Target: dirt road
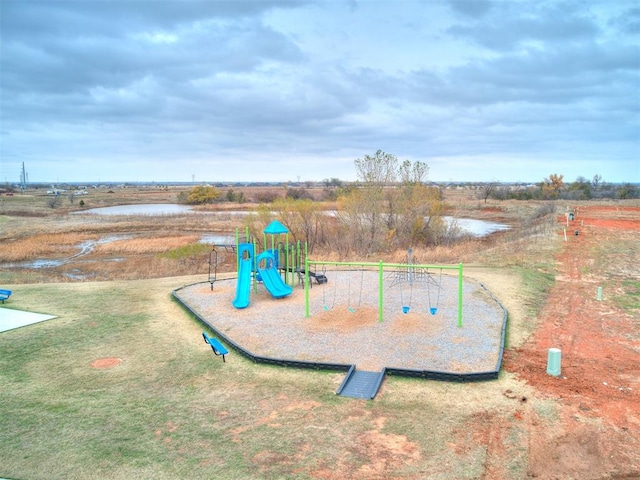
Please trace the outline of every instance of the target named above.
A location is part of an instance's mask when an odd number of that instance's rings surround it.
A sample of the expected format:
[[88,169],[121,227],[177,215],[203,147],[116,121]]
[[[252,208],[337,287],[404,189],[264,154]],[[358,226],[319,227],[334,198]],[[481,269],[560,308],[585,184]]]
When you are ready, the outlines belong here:
[[[640,305],[638,288],[640,275],[640,262],[638,248],[633,246],[640,238],[640,207],[582,206],[576,208],[574,220],[567,226],[567,240],[557,258],[559,275],[539,319],[539,325],[534,334],[522,347],[505,352],[504,369],[518,375],[542,394],[560,400],[561,412],[557,418],[549,419],[532,410],[525,410],[523,421],[529,422],[529,475],[536,478],[623,479],[640,478]],[[562,373],[558,378],[546,374],[547,351],[551,346],[562,350]],[[608,256],[624,259],[620,262],[610,262]],[[598,287],[602,287],[602,301],[597,299]],[[559,223],[567,225],[565,215],[558,218]]]

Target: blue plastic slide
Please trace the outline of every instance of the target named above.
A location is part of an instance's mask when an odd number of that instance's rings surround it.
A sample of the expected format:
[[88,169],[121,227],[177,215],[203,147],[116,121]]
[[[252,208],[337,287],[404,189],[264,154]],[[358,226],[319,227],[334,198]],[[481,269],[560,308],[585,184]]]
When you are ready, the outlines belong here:
[[[276,268],[275,259],[271,252],[266,251],[257,256],[257,269],[266,288],[274,298],[280,298],[288,296],[293,292],[293,288],[290,286],[285,284]],[[264,268],[261,267],[261,264],[264,259]]]
[[236,296],[233,302],[233,306],[239,309],[246,308],[249,304],[249,299],[251,284],[252,258],[241,259],[240,268],[237,280],[236,292]]

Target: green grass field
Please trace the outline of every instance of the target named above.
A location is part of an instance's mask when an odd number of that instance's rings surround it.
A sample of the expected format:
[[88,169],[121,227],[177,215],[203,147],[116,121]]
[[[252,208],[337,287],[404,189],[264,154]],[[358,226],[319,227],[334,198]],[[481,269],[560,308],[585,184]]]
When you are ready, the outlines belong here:
[[[256,365],[232,352],[224,364],[201,339],[202,326],[171,299],[171,290],[202,278],[182,278],[137,281],[22,285],[12,287],[15,292],[5,307],[58,315],[56,319],[0,334],[0,478],[49,479],[214,478],[218,479],[355,478],[480,478],[489,454],[487,445],[477,442],[465,423],[481,414],[499,418],[512,433],[512,465],[516,477],[524,473],[526,453],[519,447],[526,429],[511,417],[518,404],[501,394],[506,388],[521,392],[526,388],[504,375],[499,381],[476,384],[452,384],[388,377],[375,402],[336,397],[335,393],[344,373],[308,371]],[[116,357],[123,361],[109,369],[91,368],[94,359]]]

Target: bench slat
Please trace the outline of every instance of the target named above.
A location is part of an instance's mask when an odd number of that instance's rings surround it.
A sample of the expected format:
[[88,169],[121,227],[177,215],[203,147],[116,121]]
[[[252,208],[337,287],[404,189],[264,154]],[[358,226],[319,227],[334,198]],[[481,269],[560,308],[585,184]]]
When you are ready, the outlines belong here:
[[2,301],[2,303],[11,296],[12,292],[12,291],[4,289],[0,289],[0,301]]
[[208,336],[205,331],[202,334],[205,342],[209,344],[212,348],[215,355],[222,356],[224,362],[226,362],[225,355],[229,353],[228,351],[216,338]]

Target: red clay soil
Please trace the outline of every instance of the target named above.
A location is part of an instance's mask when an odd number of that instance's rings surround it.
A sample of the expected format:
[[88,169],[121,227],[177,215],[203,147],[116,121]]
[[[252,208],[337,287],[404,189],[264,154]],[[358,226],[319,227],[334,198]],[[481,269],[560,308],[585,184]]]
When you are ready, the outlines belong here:
[[[529,442],[529,477],[548,479],[623,479],[640,478],[640,328],[640,304],[622,309],[612,299],[617,295],[624,295],[623,282],[633,280],[637,286],[640,266],[629,258],[617,265],[601,261],[603,249],[640,240],[640,207],[582,206],[575,209],[575,219],[567,226],[567,239],[556,259],[558,271],[555,284],[539,317],[536,331],[521,348],[506,350],[503,364],[506,371],[515,373],[538,391],[540,396],[557,399],[560,405],[560,414],[551,422],[529,408],[524,418],[531,426]],[[551,346],[562,350],[561,376],[556,377],[546,374],[547,352]],[[605,283],[602,301],[597,301],[597,289]],[[501,472],[494,472],[489,478],[502,478]],[[566,226],[565,215],[557,219]]]
[[89,365],[93,368],[100,369],[105,369],[114,367],[119,364],[122,360],[120,358],[109,357],[96,359]]

